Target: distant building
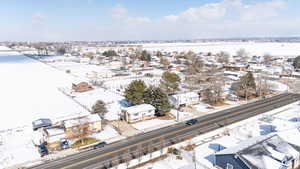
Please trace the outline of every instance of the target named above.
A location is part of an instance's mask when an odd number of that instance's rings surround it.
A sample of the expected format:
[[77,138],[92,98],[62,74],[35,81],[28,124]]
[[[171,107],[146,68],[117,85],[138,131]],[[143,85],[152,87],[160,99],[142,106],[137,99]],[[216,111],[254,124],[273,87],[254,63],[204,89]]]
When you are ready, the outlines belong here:
[[245,71],[249,68],[248,67],[247,65],[239,64],[231,64],[229,65],[224,65],[224,68],[229,71]]
[[299,147],[289,144],[277,135],[269,135],[267,136],[262,136],[250,139],[246,141],[241,142],[238,146],[230,148],[225,149],[215,154],[215,162],[217,166],[223,169],[291,169],[299,166]]
[[123,114],[122,115],[124,120],[128,122],[129,123],[131,123],[153,118],[155,114],[155,107],[149,104],[140,104],[142,105],[138,105],[125,108],[122,110]]
[[88,91],[93,90],[92,86],[90,85],[86,82],[82,82],[78,84],[72,84],[72,89],[76,92],[84,92]]

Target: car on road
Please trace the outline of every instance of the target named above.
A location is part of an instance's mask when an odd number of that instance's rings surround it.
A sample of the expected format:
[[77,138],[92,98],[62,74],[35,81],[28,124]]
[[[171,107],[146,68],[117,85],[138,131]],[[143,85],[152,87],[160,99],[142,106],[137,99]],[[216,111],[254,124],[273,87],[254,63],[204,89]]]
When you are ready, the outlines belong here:
[[188,120],[186,123],[186,125],[193,125],[197,123],[199,121],[196,119],[190,119],[192,120]]
[[108,144],[105,142],[101,142],[93,146],[93,150],[94,149],[102,148],[106,145]]

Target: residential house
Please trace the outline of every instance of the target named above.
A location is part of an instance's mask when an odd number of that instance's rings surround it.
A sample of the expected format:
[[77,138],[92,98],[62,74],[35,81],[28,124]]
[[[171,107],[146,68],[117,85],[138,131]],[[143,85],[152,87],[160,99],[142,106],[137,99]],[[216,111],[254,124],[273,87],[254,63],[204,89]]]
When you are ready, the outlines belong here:
[[225,149],[220,151],[215,154],[215,164],[219,167],[223,169],[291,169],[299,166],[299,149],[285,141],[276,134],[274,135],[270,135],[257,137],[241,142],[238,146],[230,148]]
[[200,101],[200,97],[198,93],[194,92],[187,92],[185,93],[175,94],[169,97],[169,99],[172,105],[176,106],[174,107],[186,106],[196,104]]
[[125,108],[122,110],[123,114],[122,112],[123,119],[129,123],[137,122],[138,121],[142,121],[144,120],[153,118],[155,114],[155,107],[149,104],[140,104],[142,105],[138,105]]
[[86,82],[81,82],[78,84],[72,84],[72,89],[76,92],[84,92],[89,91],[93,89],[93,87]]
[[47,147],[48,149],[53,151],[54,150],[60,150],[61,146],[61,140],[65,138],[66,138],[65,131],[63,128],[57,127],[48,127],[50,128],[45,128],[42,130],[44,141],[48,142],[47,143]]
[[229,79],[232,80],[236,81],[240,79],[241,73],[240,72],[228,71],[224,71],[224,76]]
[[85,116],[73,118],[72,119],[64,120],[65,134],[67,139],[72,139],[76,138],[77,133],[80,128],[87,128],[89,133],[96,133],[101,131],[102,130],[101,119],[99,115],[97,114],[93,114],[91,115]]
[[248,67],[247,65],[239,64],[231,64],[227,65],[224,65],[224,67],[222,67],[229,71],[245,71],[249,68]]

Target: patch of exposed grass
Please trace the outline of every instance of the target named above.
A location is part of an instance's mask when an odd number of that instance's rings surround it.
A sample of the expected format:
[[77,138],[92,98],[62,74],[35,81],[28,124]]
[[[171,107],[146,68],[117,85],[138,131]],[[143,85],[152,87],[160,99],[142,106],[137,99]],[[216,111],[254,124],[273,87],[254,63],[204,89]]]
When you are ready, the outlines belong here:
[[88,145],[101,141],[95,138],[92,138],[88,137],[80,140],[77,140],[73,145],[72,143],[71,148],[79,148],[83,146],[84,146]]

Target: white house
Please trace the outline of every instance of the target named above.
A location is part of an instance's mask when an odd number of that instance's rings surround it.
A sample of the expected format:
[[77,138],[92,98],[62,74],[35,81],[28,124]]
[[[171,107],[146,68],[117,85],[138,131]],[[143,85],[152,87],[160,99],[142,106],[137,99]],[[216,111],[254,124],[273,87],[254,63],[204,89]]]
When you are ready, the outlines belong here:
[[125,108],[122,110],[123,114],[123,119],[129,123],[146,120],[147,119],[153,118],[155,114],[155,107],[149,104],[140,104],[142,105],[138,105]]
[[194,92],[189,92],[185,93],[175,94],[169,97],[169,99],[171,103],[172,104],[176,107],[182,106],[183,105],[188,106],[186,105],[191,105],[196,104],[200,101],[200,97],[199,97],[198,93]]

